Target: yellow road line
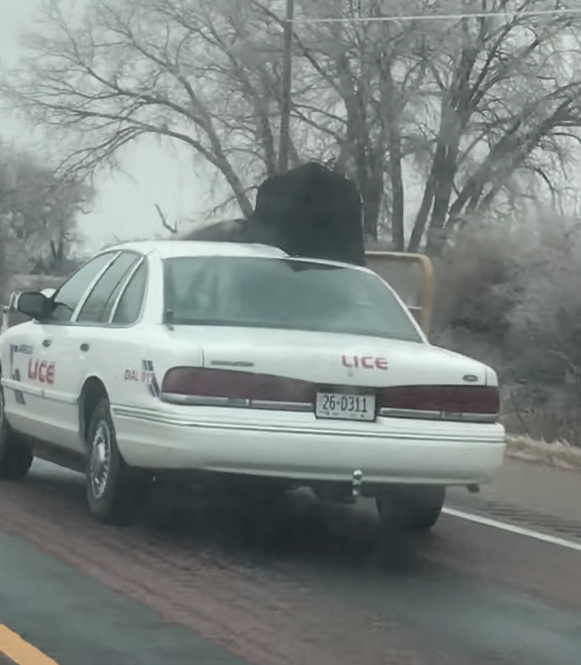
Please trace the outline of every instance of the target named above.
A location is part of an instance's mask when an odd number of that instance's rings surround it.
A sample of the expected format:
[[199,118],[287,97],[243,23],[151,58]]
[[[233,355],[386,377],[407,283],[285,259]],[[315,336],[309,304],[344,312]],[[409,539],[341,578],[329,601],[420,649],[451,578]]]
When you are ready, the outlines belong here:
[[17,665],[59,665],[53,659],[44,654],[38,649],[27,642],[17,634],[2,624],[0,624],[0,651]]

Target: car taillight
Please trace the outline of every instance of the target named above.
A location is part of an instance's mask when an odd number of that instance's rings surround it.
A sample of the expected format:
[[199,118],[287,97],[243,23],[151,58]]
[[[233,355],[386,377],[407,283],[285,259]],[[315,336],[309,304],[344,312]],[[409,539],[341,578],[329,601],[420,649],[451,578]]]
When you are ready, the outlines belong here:
[[305,381],[280,376],[230,370],[200,368],[176,367],[166,373],[162,383],[162,396],[178,396],[252,402],[270,402],[302,404],[309,404],[313,402],[315,391],[313,385]]
[[495,416],[499,413],[500,404],[498,387],[492,386],[400,386],[380,389],[378,397],[379,408],[403,411],[413,411],[434,412],[445,414]]

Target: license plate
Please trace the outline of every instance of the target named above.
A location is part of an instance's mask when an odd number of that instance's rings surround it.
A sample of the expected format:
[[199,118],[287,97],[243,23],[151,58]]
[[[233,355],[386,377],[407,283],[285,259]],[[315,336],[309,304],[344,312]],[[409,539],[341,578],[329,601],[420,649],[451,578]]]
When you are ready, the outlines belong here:
[[373,421],[376,419],[375,407],[375,395],[331,393],[318,393],[315,405],[315,414],[317,418],[328,419],[346,420]]

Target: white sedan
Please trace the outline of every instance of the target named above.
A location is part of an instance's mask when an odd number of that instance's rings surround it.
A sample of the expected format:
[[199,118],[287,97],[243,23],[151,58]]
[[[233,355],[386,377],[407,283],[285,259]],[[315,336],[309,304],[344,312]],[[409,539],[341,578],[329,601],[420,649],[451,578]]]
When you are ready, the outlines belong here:
[[87,502],[94,518],[114,524],[132,522],[154,479],[190,482],[217,480],[238,488],[249,487],[278,492],[302,485],[341,501],[357,495],[375,497],[383,521],[417,529],[429,529],[439,517],[447,485],[475,486],[490,481],[504,460],[504,429],[498,422],[499,396],[496,372],[479,362],[431,345],[400,298],[378,275],[368,269],[328,261],[292,258],[273,247],[215,242],[160,241],[127,243],[98,253],[52,294],[21,293],[15,307],[33,319],[1,334],[0,477],[16,480],[26,476],[34,455],[86,473]]

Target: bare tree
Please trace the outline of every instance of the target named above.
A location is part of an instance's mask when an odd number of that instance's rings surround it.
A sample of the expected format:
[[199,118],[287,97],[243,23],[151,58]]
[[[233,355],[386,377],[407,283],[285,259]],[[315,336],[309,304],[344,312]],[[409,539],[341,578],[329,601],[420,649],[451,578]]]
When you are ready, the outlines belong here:
[[67,272],[70,252],[77,241],[77,215],[87,212],[94,195],[93,189],[83,181],[58,179],[51,169],[41,164],[29,154],[14,152],[5,147],[4,152],[5,159],[0,172],[0,216],[2,220],[2,239],[6,252],[9,269],[56,273]]
[[[386,210],[391,222],[393,247],[404,249],[404,210],[411,207],[406,196],[403,171],[422,174],[425,185],[407,248],[416,252],[427,236],[428,252],[436,253],[459,222],[489,211],[492,206],[533,196],[541,189],[555,198],[578,139],[579,111],[577,102],[581,78],[576,77],[578,19],[565,15],[534,15],[535,10],[553,9],[545,0],[497,0],[467,3],[399,2],[376,0],[359,0],[337,4],[303,0],[315,18],[340,16],[345,22],[300,27],[299,50],[342,102],[332,108],[311,108],[310,122],[316,119],[321,130],[333,132],[339,142],[343,136],[342,158],[351,162],[364,199],[366,232],[374,238],[378,214]],[[434,21],[368,22],[354,20],[363,17],[395,17],[402,15],[435,16]],[[467,16],[440,21],[436,16],[447,11]]]
[[377,240],[383,217],[389,217],[393,247],[403,250],[405,245],[404,232],[405,198],[403,176],[403,164],[413,143],[405,141],[411,110],[420,107],[422,86],[426,78],[426,62],[414,55],[414,46],[419,34],[416,22],[402,24],[358,21],[367,17],[380,18],[385,15],[384,5],[388,7],[388,14],[395,14],[404,7],[404,3],[392,2],[388,5],[380,0],[348,0],[339,7],[335,4],[315,3],[305,0],[303,6],[318,18],[340,15],[347,23],[315,24],[296,32],[297,49],[318,82],[314,89],[326,88],[327,94],[302,106],[300,101],[296,106],[296,114],[304,121],[334,139],[338,167],[351,175],[358,185],[362,194],[364,231],[369,240]]
[[[33,56],[5,81],[4,92],[35,122],[45,124],[61,140],[75,143],[64,166],[74,172],[87,171],[115,157],[119,150],[147,133],[183,142],[211,164],[223,176],[243,214],[250,215],[252,190],[263,176],[276,174],[278,166],[276,137],[279,131],[282,96],[282,5],[276,0],[226,3],[203,0],[193,3],[182,0],[92,0],[89,12],[80,18],[66,16],[56,0],[47,3],[40,30],[28,40]],[[365,228],[369,237],[377,236],[377,220],[385,198],[384,176],[387,136],[391,136],[395,210],[399,238],[403,235],[403,188],[396,146],[397,119],[386,104],[387,96],[375,101],[376,70],[383,69],[391,89],[388,94],[395,99],[397,83],[369,46],[377,34],[344,35],[315,31],[306,40],[320,45],[319,36],[329,48],[317,51],[294,34],[294,52],[297,63],[293,85],[293,129],[289,146],[290,165],[314,158],[327,163],[330,159],[355,179],[363,195]],[[352,55],[356,58],[353,72],[348,61]],[[368,77],[372,86],[358,85]]]
[[[558,181],[571,160],[579,118],[577,103],[579,81],[575,79],[571,43],[576,43],[576,20],[566,15],[530,15],[533,10],[552,8],[542,0],[497,0],[475,3],[398,2],[381,0],[347,0],[343,3],[302,0],[303,14],[316,20],[299,22],[295,30],[295,53],[302,63],[300,78],[311,82],[301,96],[295,95],[295,117],[330,140],[337,165],[357,181],[364,201],[364,230],[369,239],[376,239],[385,216],[391,229],[392,246],[404,250],[406,209],[413,208],[406,194],[404,172],[420,174],[424,180],[423,192],[407,248],[416,252],[427,236],[428,251],[436,254],[458,223],[489,210],[494,205],[522,199],[542,189],[556,197],[559,193]],[[399,15],[434,16],[434,20],[368,21],[364,18],[395,18]],[[447,11],[467,16],[440,21],[436,16]],[[275,21],[264,0],[252,1]],[[320,18],[342,18],[345,22],[319,23]],[[470,14],[494,13],[490,18]]]
[[481,4],[480,11],[514,11],[507,19],[481,17],[460,19],[446,34],[427,35],[423,45],[434,87],[431,101],[437,117],[429,136],[431,148],[423,196],[409,243],[410,250],[417,250],[427,228],[428,252],[438,252],[447,236],[463,216],[485,211],[503,195],[510,198],[528,182],[546,186],[554,196],[558,192],[558,176],[567,166],[568,150],[579,138],[578,130],[581,120],[578,98],[581,82],[572,63],[571,41],[576,42],[577,20],[567,16],[533,16],[526,12],[549,8],[550,4],[539,0],[497,0]]
[[[318,19],[334,15],[352,20],[346,23],[296,23],[293,32],[292,117],[289,150],[291,166],[313,158],[331,165],[357,182],[363,201],[366,236],[374,240],[389,226],[394,248],[417,250],[427,237],[428,250],[436,254],[460,222],[544,188],[557,197],[560,177],[567,170],[578,135],[579,116],[576,41],[577,18],[569,16],[532,16],[529,11],[553,6],[546,0],[484,0],[474,3],[385,0],[347,0],[339,5],[332,1],[297,0],[297,15]],[[182,143],[215,169],[245,217],[252,212],[253,191],[262,178],[277,173],[281,106],[284,2],[277,0],[90,0],[87,12],[65,15],[57,0],[48,0],[40,28],[28,41],[32,56],[6,78],[1,90],[35,122],[43,124],[69,150],[65,172],[89,172],[99,165],[113,161],[119,150],[147,134]],[[506,18],[474,16],[444,21],[365,22],[361,19],[459,10],[506,13]],[[420,205],[409,200],[406,178],[411,174],[424,179]],[[405,221],[417,207],[411,236],[406,244]]]
[[[247,215],[252,211],[249,193],[251,178],[276,172],[276,148],[270,119],[276,66],[269,67],[270,56],[279,48],[277,34],[273,37],[243,9],[242,3],[223,3],[207,0],[191,3],[184,0],[92,0],[88,11],[80,19],[65,15],[58,0],[46,2],[40,30],[27,40],[33,56],[5,82],[4,91],[35,122],[42,123],[65,140],[73,137],[77,147],[69,153],[65,168],[74,171],[90,171],[98,165],[114,158],[121,148],[148,134],[184,143],[219,172],[233,193],[242,212]],[[262,42],[261,48],[252,45],[252,39]]]

